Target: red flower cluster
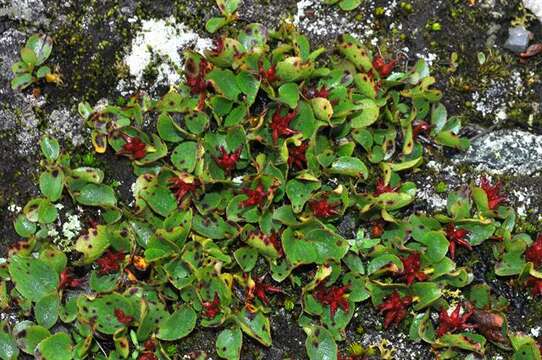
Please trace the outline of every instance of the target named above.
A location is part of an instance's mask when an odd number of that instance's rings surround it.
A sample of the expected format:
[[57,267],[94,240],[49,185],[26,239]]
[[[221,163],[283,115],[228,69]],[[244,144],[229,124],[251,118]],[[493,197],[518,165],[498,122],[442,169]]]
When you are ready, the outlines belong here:
[[542,279],[539,279],[531,276],[527,281],[527,285],[531,287],[532,287],[531,292],[532,296],[535,297],[538,295],[542,296]]
[[424,281],[429,277],[424,272],[420,271],[420,256],[418,253],[414,253],[405,258],[400,258],[403,264],[404,270],[399,274],[401,280],[405,280],[407,285],[411,285],[415,280],[420,281]]
[[213,47],[214,48],[210,49],[211,54],[216,56],[221,54],[224,49],[224,40],[222,37],[218,37],[214,39],[213,40]]
[[123,146],[121,150],[116,154],[121,155],[125,155],[134,160],[138,160],[143,158],[146,154],[146,144],[142,142],[140,138],[134,137],[125,136],[124,138],[126,142]]
[[197,181],[195,180],[191,183],[186,182],[180,177],[173,177],[168,180],[170,184],[170,189],[173,191],[176,198],[179,203],[182,201],[185,195],[192,192],[196,190],[197,186]]
[[[187,85],[190,87],[192,95],[199,94],[200,97],[197,108],[199,110],[203,109],[204,104],[207,90],[209,83],[205,78],[209,68],[208,63],[205,59],[201,59],[199,65],[199,72],[195,75],[186,74]],[[215,51],[219,48],[221,43],[222,43],[220,38],[215,44]],[[193,61],[189,63],[189,66],[193,68]]]
[[130,316],[126,315],[122,309],[115,309],[114,312],[114,314],[117,320],[121,323],[127,326],[131,324],[133,320],[134,320],[132,316]]
[[314,298],[323,305],[329,305],[330,309],[330,317],[333,318],[336,312],[339,307],[345,312],[349,312],[349,303],[345,293],[349,288],[345,286],[333,286],[328,288],[320,284],[313,294]]
[[261,63],[259,66],[259,73],[261,77],[265,79],[270,83],[275,81],[278,79],[276,75],[276,65],[273,65],[267,70],[266,71]]
[[322,87],[318,90],[315,88],[311,88],[307,90],[307,88],[306,87],[303,91],[303,95],[307,98],[309,99],[321,97],[324,98],[328,98],[328,97],[330,93],[328,89],[324,86],[320,86]]
[[230,153],[227,152],[225,148],[222,145],[219,149],[221,156],[219,157],[214,157],[215,162],[224,170],[229,173],[235,169],[237,162],[240,158],[240,156],[242,149],[242,145],[234,151]]
[[376,184],[375,192],[374,193],[373,192],[374,196],[378,196],[384,193],[390,193],[395,192],[396,188],[394,188],[389,185],[385,185],[383,179],[377,179]]
[[149,339],[147,339],[144,343],[144,349],[147,351],[154,351],[156,349],[156,345],[155,341],[151,338]]
[[378,306],[378,308],[381,314],[384,313],[384,328],[388,328],[391,324],[397,325],[408,315],[407,308],[412,304],[412,297],[410,296],[401,297],[397,291],[394,291],[383,303]]
[[327,198],[322,199],[309,201],[309,205],[314,215],[318,218],[328,218],[333,216],[338,215],[337,207],[339,206],[339,203],[332,204],[328,202]]
[[82,279],[78,279],[74,278],[69,269],[67,268],[61,272],[60,277],[59,289],[62,289],[67,287],[72,288],[76,288],[82,285],[83,282]]
[[384,231],[384,222],[382,221],[376,221],[371,225],[370,232],[372,237],[375,238],[381,237]]
[[306,151],[308,147],[309,143],[304,141],[300,146],[294,146],[288,147],[288,166],[291,167],[295,166],[300,170],[306,166]]
[[439,325],[437,329],[437,335],[440,337],[449,332],[457,331],[458,330],[471,329],[477,326],[474,324],[467,324],[468,319],[470,318],[474,311],[472,309],[460,315],[461,307],[459,303],[450,315],[446,309],[442,308],[439,315]]
[[187,80],[187,85],[190,87],[192,94],[201,94],[206,92],[208,85],[208,81],[204,79],[208,69],[208,63],[205,59],[201,59],[199,66],[199,72],[195,75],[186,74]]
[[397,60],[392,60],[388,62],[387,63],[381,55],[377,55],[373,60],[372,64],[374,69],[379,73],[382,78],[386,78],[393,70],[397,63]]
[[421,122],[416,123],[413,129],[413,137],[416,138],[420,133],[424,133],[430,130],[431,129],[431,125],[424,121],[419,121]]
[[260,184],[254,189],[246,188],[242,190],[249,198],[241,202],[240,206],[243,207],[257,206],[261,206],[265,200],[267,196],[267,192],[264,188],[262,184]]
[[278,287],[276,287],[267,283],[264,283],[265,275],[253,279],[255,284],[252,286],[248,286],[246,290],[246,294],[247,302],[251,303],[255,296],[262,301],[265,305],[269,305],[269,300],[267,297],[267,293],[283,293],[283,290]]
[[525,255],[525,259],[528,261],[533,263],[535,267],[539,267],[542,263],[542,234],[539,234],[537,238],[530,247],[526,250]]
[[497,182],[495,185],[491,185],[488,179],[485,176],[480,179],[480,187],[483,189],[487,196],[489,209],[494,209],[501,203],[506,201],[506,197],[500,195],[501,187],[501,183]]
[[464,238],[469,232],[464,229],[457,229],[453,223],[448,223],[446,230],[446,235],[449,242],[449,246],[448,251],[449,249],[450,256],[453,260],[455,257],[455,251],[457,246],[461,246],[466,248],[472,252],[472,247],[470,243]]
[[285,116],[281,115],[281,106],[279,105],[276,110],[272,117],[271,122],[269,126],[272,131],[272,137],[275,144],[279,137],[285,137],[296,134],[298,132],[289,128],[291,122],[297,115],[297,110],[292,110],[294,111],[288,112]]
[[100,275],[104,275],[120,271],[120,262],[125,259],[125,255],[121,252],[116,252],[109,249],[102,257],[96,260],[96,264],[99,266],[98,273]]
[[202,303],[204,310],[202,315],[207,318],[211,318],[211,319],[217,316],[217,315],[220,311],[220,300],[217,293],[215,293],[214,298],[212,302],[207,301]]

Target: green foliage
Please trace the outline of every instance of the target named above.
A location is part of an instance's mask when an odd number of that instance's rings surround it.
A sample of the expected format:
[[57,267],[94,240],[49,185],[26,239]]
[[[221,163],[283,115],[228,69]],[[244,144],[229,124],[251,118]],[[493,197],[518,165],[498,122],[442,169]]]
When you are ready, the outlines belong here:
[[[271,32],[260,24],[251,24],[235,38],[219,37],[216,48],[203,54],[185,52],[185,81],[156,101],[145,95],[131,97],[123,106],[107,105],[94,108],[83,102],[78,108],[91,132],[91,141],[97,154],[110,150],[129,159],[134,171],[133,204],[118,202],[114,186],[104,184],[104,172],[89,166],[73,168],[56,140],[45,136],[40,143],[45,160],[38,183],[42,196],[30,200],[14,222],[15,231],[26,240],[11,251],[4,281],[23,319],[32,314],[36,324],[25,319],[0,333],[0,358],[12,359],[21,351],[50,358],[54,348],[62,349],[61,359],[101,357],[100,339],[112,344],[108,358],[137,358],[146,340],[156,341],[156,355],[175,351],[175,342],[190,335],[196,326],[219,328],[215,352],[224,359],[239,359],[245,334],[266,347],[272,346],[270,313],[279,306],[292,310],[301,303],[298,321],[307,334],[306,348],[309,359],[336,359],[345,331],[360,303],[367,302],[384,311],[393,295],[408,305],[394,315],[397,324],[409,316],[411,339],[430,343],[437,351],[452,352],[457,349],[483,354],[487,338],[476,332],[450,332],[438,337],[429,314],[444,307],[454,289],[465,289],[477,311],[489,309],[494,305],[489,288],[472,284],[473,275],[468,267],[456,264],[452,248],[463,252],[498,237],[504,241],[494,244],[496,276],[541,275],[523,255],[533,241],[528,234],[515,234],[515,213],[504,206],[490,209],[487,192],[472,184],[471,191],[449,192],[446,212],[431,216],[411,213],[417,190],[414,183],[403,180],[424,162],[426,150],[413,129],[423,121],[431,125],[425,134],[426,141],[460,150],[468,147],[468,141],[459,137],[460,121],[448,115],[426,64],[420,60],[411,70],[382,74],[371,51],[349,34],[339,38],[337,56],[318,59],[327,49],[311,49],[308,39],[286,23]],[[48,239],[49,225],[58,219],[57,202],[71,200],[74,205],[93,208],[97,223],[85,228],[70,248],[59,250]],[[207,28],[214,31],[235,19],[239,1],[216,1],[223,16],[209,20]],[[518,359],[529,353],[539,359],[538,349],[504,328]],[[345,213],[363,223],[354,239],[337,230]],[[25,64],[44,62],[50,54],[30,44],[21,54]],[[361,1],[342,1],[339,5],[346,10],[355,9]],[[459,243],[451,234],[452,227],[464,235]],[[68,289],[83,286],[81,294]],[[144,118],[157,125],[148,127]],[[85,273],[83,281],[73,277]]]
[[37,83],[42,79],[51,83],[61,84],[60,74],[52,71],[49,66],[43,65],[51,55],[53,42],[52,38],[44,34],[35,34],[28,38],[26,44],[20,51],[20,60],[16,62],[12,65],[12,70],[14,77],[11,82],[11,87],[15,90],[23,90],[33,84]]

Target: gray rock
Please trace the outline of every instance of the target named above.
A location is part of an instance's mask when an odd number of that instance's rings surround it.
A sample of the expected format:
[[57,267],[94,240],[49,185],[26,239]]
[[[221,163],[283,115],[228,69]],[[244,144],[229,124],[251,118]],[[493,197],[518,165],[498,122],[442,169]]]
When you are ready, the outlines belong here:
[[473,165],[477,171],[484,171],[493,174],[500,175],[504,174],[509,175],[531,175],[542,170],[542,136],[533,134],[522,130],[508,129],[510,130],[499,130],[482,136],[473,141],[470,149],[465,153],[454,158],[454,163],[464,163]]
[[523,0],[523,3],[525,7],[533,12],[538,18],[542,23],[542,1],[538,0]]
[[509,28],[509,36],[504,45],[505,48],[510,50],[516,53],[519,53],[525,51],[529,43],[529,32],[522,26],[517,26],[519,27]]
[[0,4],[0,16],[6,16],[10,19],[15,20],[24,20],[30,22],[34,25],[47,24],[51,21],[44,16],[45,6],[41,0],[7,0],[7,3]]

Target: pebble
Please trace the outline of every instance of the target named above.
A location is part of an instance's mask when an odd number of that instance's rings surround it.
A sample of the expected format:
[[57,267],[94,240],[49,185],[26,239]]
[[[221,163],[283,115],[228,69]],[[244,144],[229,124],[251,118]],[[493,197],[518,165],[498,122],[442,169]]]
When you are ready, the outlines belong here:
[[509,29],[509,36],[504,45],[505,48],[511,50],[512,52],[519,53],[525,51],[529,43],[529,32],[523,26],[514,27]]

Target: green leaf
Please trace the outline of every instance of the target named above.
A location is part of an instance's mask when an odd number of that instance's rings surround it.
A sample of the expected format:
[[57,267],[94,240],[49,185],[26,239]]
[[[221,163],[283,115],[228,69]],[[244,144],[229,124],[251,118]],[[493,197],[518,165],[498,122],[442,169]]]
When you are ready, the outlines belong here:
[[44,296],[56,291],[58,285],[59,277],[57,272],[47,264],[41,260],[30,257],[24,257],[17,255],[10,257],[8,266],[9,272],[17,290],[27,299],[35,302],[43,298]]
[[208,126],[209,122],[209,118],[205,112],[192,112],[194,113],[187,114],[184,118],[187,129],[192,133],[198,135],[204,132]]
[[217,0],[217,4],[221,10],[222,11],[227,15],[231,15],[237,11],[238,7],[242,0]]
[[481,335],[473,333],[463,333],[459,334],[446,334],[435,341],[435,346],[440,347],[453,347],[482,354],[485,352],[485,347],[486,339]]
[[417,282],[412,284],[410,289],[412,293],[417,299],[414,305],[414,310],[417,311],[429,306],[438,300],[442,296],[441,290],[437,284],[432,282]]
[[27,238],[31,236],[35,233],[37,228],[35,223],[28,220],[24,215],[20,214],[21,215],[18,215],[14,223],[14,228],[18,235],[22,237]]
[[370,275],[374,273],[383,267],[391,263],[395,264],[400,271],[404,270],[403,269],[403,264],[401,260],[396,256],[392,254],[384,254],[379,256],[378,256],[370,261],[367,267],[367,274]]
[[117,202],[114,190],[110,186],[101,184],[90,184],[85,185],[75,197],[76,201],[83,205],[91,206],[106,207],[112,207],[116,206]]
[[33,79],[31,74],[29,73],[22,73],[24,74],[17,75],[11,82],[11,86],[13,90],[21,91],[29,86],[33,83]]
[[291,126],[292,129],[299,131],[303,134],[303,138],[307,139],[311,138],[316,131],[318,125],[313,112],[312,107],[308,102],[301,100],[298,104],[298,116],[292,121]]
[[541,360],[541,355],[540,348],[534,343],[528,343],[530,344],[525,344],[520,347],[514,354],[512,360]]
[[235,360],[240,358],[241,351],[242,345],[242,332],[239,327],[235,327],[231,329],[225,329],[221,331],[216,340],[216,350],[218,355],[222,358],[230,360]]
[[224,122],[224,126],[226,127],[230,127],[235,126],[241,124],[246,117],[247,117],[248,111],[247,107],[244,103],[240,105],[235,107],[227,116]]
[[432,264],[440,262],[446,255],[448,251],[449,243],[446,237],[442,231],[426,231],[421,237],[418,241],[426,246],[428,248],[424,254],[424,259],[427,259],[428,263]]
[[231,70],[221,70],[218,68],[214,69],[208,73],[206,78],[210,80],[216,90],[226,98],[234,101],[238,100],[238,97],[241,92],[237,84],[236,76],[234,74]]
[[87,233],[80,236],[77,240],[75,246],[75,250],[83,254],[81,261],[84,264],[89,264],[93,262],[100,257],[109,246],[110,244],[109,236],[106,225],[97,225],[97,227],[89,229]]
[[157,337],[162,340],[171,341],[180,339],[190,334],[195,327],[197,318],[197,315],[191,306],[185,304],[168,317],[163,320],[159,325],[159,329]]
[[333,107],[329,100],[325,98],[321,97],[317,97],[310,100],[311,105],[315,115],[317,119],[324,121],[330,121],[333,116]]
[[310,332],[306,339],[305,346],[308,356],[310,360],[336,360],[338,354],[337,345],[333,337],[330,332],[326,329],[322,327],[317,327],[315,326],[309,329]]
[[342,10],[346,11],[350,11],[355,9],[361,4],[362,0],[341,0],[343,1],[339,2],[339,6]]
[[42,359],[65,360],[72,360],[72,346],[70,337],[66,333],[62,332],[59,332],[51,336],[40,342],[37,348],[37,353],[41,355],[37,357]]
[[42,326],[48,329],[52,327],[56,324],[58,318],[60,305],[60,301],[57,293],[54,292],[41,298],[36,304],[34,308],[34,312],[37,323]]
[[470,217],[471,203],[469,198],[462,194],[458,192],[452,192],[448,194],[447,207],[449,213],[455,220],[459,220]]
[[374,80],[367,74],[363,73],[358,73],[354,75],[354,82],[359,92],[366,97],[373,99],[377,96],[376,95]]
[[479,245],[486,240],[492,237],[497,227],[493,224],[482,224],[470,223],[466,223],[456,227],[469,231],[468,240],[471,245],[475,246]]
[[40,146],[42,153],[50,162],[54,161],[58,158],[60,151],[60,147],[58,141],[55,139],[47,136],[43,136],[40,142]]
[[279,87],[278,91],[279,95],[279,100],[284,103],[288,105],[292,109],[296,108],[299,100],[299,91],[298,87],[296,83],[285,83]]
[[379,195],[375,200],[375,204],[379,207],[383,209],[390,210],[394,210],[399,209],[408,205],[414,200],[414,196],[407,193],[395,192],[390,192],[388,193],[384,193]]
[[36,348],[41,341],[47,338],[51,335],[49,331],[45,328],[41,326],[37,325],[33,325],[33,323],[29,321],[22,321],[17,324],[14,329],[14,335],[17,343],[20,349],[25,353],[34,355]]
[[337,233],[324,229],[314,229],[307,232],[306,234],[288,227],[282,234],[282,242],[285,254],[290,263],[296,266],[303,264],[312,264],[310,263],[322,264],[329,260],[340,261],[348,251],[348,242]]
[[210,33],[214,33],[221,28],[227,24],[227,22],[226,18],[222,17],[211,17],[207,22],[205,26],[206,30]]
[[32,65],[36,65],[38,61],[37,57],[33,50],[29,48],[25,47],[20,50],[21,58],[25,63]]
[[198,156],[198,144],[195,142],[188,141],[180,144],[172,151],[171,156],[171,160],[174,166],[178,169],[182,171],[193,172],[195,168]]
[[320,182],[305,182],[298,180],[294,179],[289,181],[286,186],[286,193],[292,204],[292,208],[295,214],[301,212],[305,204],[308,200],[312,198],[312,192],[320,188]]
[[362,177],[367,180],[369,174],[368,169],[364,163],[358,158],[346,156],[342,156],[336,160],[331,164],[330,172],[335,174],[351,176],[356,177]]
[[502,260],[495,265],[495,274],[499,276],[510,276],[517,275],[521,273],[526,263],[523,255],[523,251],[511,251],[513,252],[508,252],[503,256]]
[[489,307],[491,299],[490,298],[490,289],[488,285],[484,283],[485,284],[476,284],[471,287],[469,297],[470,301],[479,309],[484,309]]
[[36,72],[36,77],[42,79],[40,78],[44,78],[46,75],[51,74],[51,69],[47,66],[41,66]]
[[35,198],[28,202],[23,211],[27,219],[32,222],[38,222],[44,224],[48,224],[54,222],[57,218],[58,212],[54,205],[47,199],[41,198]]
[[134,308],[135,302],[119,294],[113,293],[112,294],[102,295],[93,299],[86,296],[80,296],[78,299],[77,305],[79,313],[79,318],[88,322],[92,321],[95,325],[97,330],[104,334],[111,335],[126,328],[125,324],[119,322],[115,314],[115,309],[120,309],[128,316],[135,317],[137,314]]
[[0,334],[0,358],[3,360],[14,360],[18,359],[19,355],[19,350],[16,343],[10,335],[2,331]]
[[359,102],[359,106],[361,107],[362,111],[359,115],[355,116],[352,120],[351,125],[353,129],[367,127],[371,125],[378,120],[379,114],[379,108],[376,104],[374,100],[370,99],[364,99]]
[[26,47],[32,50],[36,56],[37,61],[36,61],[35,65],[40,65],[48,59],[52,51],[52,47],[53,41],[51,37],[44,34],[34,34],[28,39],[26,43]]
[[174,121],[168,113],[161,113],[158,118],[156,127],[159,135],[164,141],[173,142],[179,142],[183,140],[183,138],[180,133]]
[[256,264],[258,257],[258,252],[255,248],[251,247],[241,247],[234,252],[234,257],[237,262],[241,268],[245,272],[249,272],[253,269]]
[[433,127],[433,131],[438,134],[443,129],[446,124],[447,120],[447,111],[445,107],[442,103],[439,103],[433,107],[431,115],[431,123]]
[[120,277],[119,274],[110,274],[102,276],[99,276],[95,270],[90,273],[89,284],[92,291],[99,293],[105,293],[113,291],[117,287],[117,283]]
[[249,336],[253,338],[259,342],[263,345],[269,347],[272,343],[271,336],[269,319],[265,315],[258,311],[256,314],[248,312],[244,307],[237,316],[241,329]]
[[60,199],[63,191],[65,178],[64,173],[61,169],[54,169],[56,170],[42,172],[39,179],[39,184],[40,190],[44,196],[46,196],[50,201],[54,202]]
[[104,178],[104,173],[101,169],[89,167],[79,167],[81,168],[71,169],[70,177],[76,180],[80,180],[84,182],[88,182],[96,184],[101,184]]
[[[237,74],[236,79],[237,86],[238,86],[242,93],[244,93],[247,97],[246,101],[247,105],[251,105],[255,101],[258,91],[260,87],[260,80],[255,77],[251,74],[244,71],[242,71]],[[255,25],[254,23],[250,25]]]
[[22,61],[17,61],[19,62],[15,62],[12,66],[12,72],[16,75],[18,75],[26,73],[30,74],[32,70],[32,66]]

